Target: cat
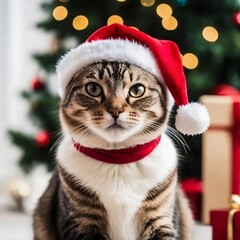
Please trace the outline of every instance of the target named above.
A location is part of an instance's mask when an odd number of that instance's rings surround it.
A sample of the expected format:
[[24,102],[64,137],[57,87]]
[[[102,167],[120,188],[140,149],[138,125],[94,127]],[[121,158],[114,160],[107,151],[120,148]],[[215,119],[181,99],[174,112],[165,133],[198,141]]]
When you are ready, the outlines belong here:
[[[138,66],[122,61],[100,61],[84,67],[76,72],[67,85],[65,95],[61,100],[59,112],[63,135],[63,139],[58,148],[56,160],[56,169],[47,189],[39,200],[33,216],[34,240],[192,240],[193,219],[189,205],[178,183],[178,176],[177,171],[179,155],[171,138],[166,134],[170,112],[165,87],[155,76]],[[100,154],[114,154],[109,162],[94,159],[87,151],[93,151],[94,156]],[[145,149],[146,144],[152,147],[148,155],[134,161],[131,158],[139,154],[141,147]],[[127,150],[126,155],[121,155],[122,150]],[[120,155],[120,163],[118,159],[118,151]],[[115,159],[118,164],[114,164]]]

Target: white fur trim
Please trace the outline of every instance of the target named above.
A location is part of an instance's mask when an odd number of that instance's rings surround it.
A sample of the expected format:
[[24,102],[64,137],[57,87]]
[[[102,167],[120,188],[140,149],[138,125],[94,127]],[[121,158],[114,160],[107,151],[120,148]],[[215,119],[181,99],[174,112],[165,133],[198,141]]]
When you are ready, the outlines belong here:
[[60,60],[56,68],[58,77],[59,85],[59,93],[61,97],[63,97],[65,88],[72,77],[77,71],[86,66],[90,64],[98,62],[103,60],[110,61],[125,61],[143,68],[157,77],[162,81],[162,76],[153,56],[149,49],[137,43],[126,40],[116,39],[109,39],[107,40],[99,40],[91,42],[87,42],[70,51],[65,55]]
[[162,75],[153,55],[150,50],[146,47],[135,42],[131,42],[127,40],[117,39],[109,39],[105,40],[99,40],[91,42],[87,42],[80,45],[76,48],[71,50],[61,58],[56,67],[58,78],[58,91],[61,98],[64,96],[66,86],[76,72],[82,68],[94,63],[104,60],[107,61],[126,61],[130,63],[140,67],[144,69],[158,78],[165,87],[167,93],[168,107],[169,111],[172,108],[174,101],[172,96],[163,80]]
[[205,106],[199,103],[194,102],[186,105],[179,106],[177,112],[175,125],[178,131],[179,131],[184,134],[188,135],[192,135],[201,134],[205,132],[209,126],[210,124],[210,118],[207,110]]
[[140,67],[157,77],[159,81],[163,84],[166,90],[167,96],[167,108],[170,112],[174,104],[174,100],[164,81],[160,70],[151,51],[146,47],[140,44],[126,40],[118,39],[108,39],[106,40],[99,40],[91,42],[87,42],[80,45],[76,48],[71,50],[63,56],[57,64],[56,69],[58,80],[58,91],[61,98],[64,96],[66,87],[69,82],[74,74],[82,68],[94,63],[104,60],[107,61],[126,61],[130,63]]

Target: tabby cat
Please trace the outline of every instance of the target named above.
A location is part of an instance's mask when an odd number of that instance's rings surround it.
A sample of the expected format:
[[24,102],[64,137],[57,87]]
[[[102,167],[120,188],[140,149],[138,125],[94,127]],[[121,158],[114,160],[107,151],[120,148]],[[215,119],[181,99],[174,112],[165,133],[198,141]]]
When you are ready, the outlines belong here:
[[[178,163],[178,154],[172,141],[166,133],[170,110],[168,106],[167,94],[163,85],[155,76],[138,66],[122,61],[100,61],[84,67],[77,71],[66,86],[66,92],[60,103],[60,117],[63,134],[63,139],[57,151],[57,167],[47,189],[40,199],[34,214],[34,240],[41,240],[182,240],[191,240],[193,221],[187,201],[178,185],[177,167]],[[142,158],[138,156],[142,152],[148,151],[148,155]],[[130,159],[136,156],[137,160]],[[108,152],[112,157],[108,158]]]

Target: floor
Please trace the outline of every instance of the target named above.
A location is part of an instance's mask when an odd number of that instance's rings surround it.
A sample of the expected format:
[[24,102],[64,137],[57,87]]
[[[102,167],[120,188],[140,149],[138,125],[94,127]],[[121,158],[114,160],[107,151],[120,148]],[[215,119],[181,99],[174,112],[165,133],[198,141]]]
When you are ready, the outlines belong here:
[[[32,235],[31,220],[31,216],[22,213],[10,211],[2,210],[0,210],[0,232],[1,240],[31,240],[33,239]],[[197,224],[195,228],[193,240],[211,240],[211,228],[210,226],[206,226],[199,224]]]
[[2,240],[31,240],[33,239],[32,235],[31,226],[31,217],[25,214],[16,212],[5,211],[1,211],[0,214],[0,235]]

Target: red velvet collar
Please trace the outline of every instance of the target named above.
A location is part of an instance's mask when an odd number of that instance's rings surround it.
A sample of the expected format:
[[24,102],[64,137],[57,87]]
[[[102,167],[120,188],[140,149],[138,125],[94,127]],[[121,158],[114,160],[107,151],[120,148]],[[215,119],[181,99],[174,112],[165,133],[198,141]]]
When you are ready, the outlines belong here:
[[100,149],[94,148],[90,148],[82,146],[78,143],[74,142],[74,147],[80,152],[97,160],[108,163],[115,164],[125,164],[135,162],[142,159],[151,153],[159,143],[161,138],[160,135],[159,137],[147,143],[133,147],[125,149],[111,150]]

